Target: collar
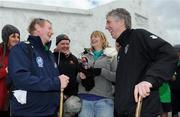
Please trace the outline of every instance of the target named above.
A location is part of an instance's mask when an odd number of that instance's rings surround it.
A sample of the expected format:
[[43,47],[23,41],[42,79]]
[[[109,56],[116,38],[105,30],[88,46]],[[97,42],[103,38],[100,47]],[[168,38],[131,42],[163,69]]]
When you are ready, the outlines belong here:
[[99,57],[103,55],[103,50],[98,51],[94,50],[93,52],[94,56]]
[[44,45],[43,44],[41,38],[38,36],[34,36],[30,35],[28,38],[28,41],[34,46],[42,49],[46,51],[48,51],[49,50],[51,45],[51,41],[47,43]]
[[121,46],[125,46],[130,42],[130,38],[129,37],[133,29],[127,29],[123,32],[122,33],[117,39],[116,42],[120,44]]

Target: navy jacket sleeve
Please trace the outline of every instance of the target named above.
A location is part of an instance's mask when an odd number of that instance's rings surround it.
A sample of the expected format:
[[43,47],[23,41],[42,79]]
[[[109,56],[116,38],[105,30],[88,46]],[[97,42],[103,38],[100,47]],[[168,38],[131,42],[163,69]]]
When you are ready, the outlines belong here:
[[32,74],[31,68],[32,62],[31,64],[31,59],[28,54],[29,54],[26,45],[23,43],[21,43],[12,48],[9,57],[9,64],[8,71],[9,69],[8,79],[13,83],[11,83],[15,89],[18,89],[30,91],[59,91],[60,89],[60,82],[58,76],[55,76],[52,78],[45,76],[37,76]]
[[146,81],[150,82],[153,86],[153,88],[158,88],[164,80],[165,81],[170,80],[176,68],[177,59],[177,55],[172,46],[167,42],[155,35],[145,30],[140,30],[138,33],[138,35],[140,39],[141,45],[142,45],[144,50],[145,50],[145,55],[151,64],[150,67],[146,73],[146,77],[145,81]]

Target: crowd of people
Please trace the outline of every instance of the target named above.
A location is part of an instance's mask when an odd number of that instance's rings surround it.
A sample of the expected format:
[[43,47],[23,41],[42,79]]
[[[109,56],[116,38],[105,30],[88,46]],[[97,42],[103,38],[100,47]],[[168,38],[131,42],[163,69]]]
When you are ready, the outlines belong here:
[[[144,29],[132,29],[131,22],[131,15],[125,8],[116,8],[108,12],[106,16],[106,28],[115,40],[115,48],[110,46],[106,37],[106,34],[98,30],[93,31],[90,36],[90,47],[85,48],[82,52],[78,52],[82,55],[78,59],[70,50],[70,44],[71,40],[67,34],[61,34],[56,36],[56,47],[52,53],[50,49],[51,43],[51,37],[53,33],[52,24],[48,19],[34,18],[29,25],[28,29],[29,35],[26,41],[20,41],[20,31],[15,26],[8,24],[2,28],[2,41],[0,45],[0,114],[13,117],[58,117],[60,112],[60,105],[63,104],[63,117],[135,117],[137,102],[142,101],[142,107],[140,113],[141,117],[156,117],[160,115],[162,117],[168,117],[168,112],[172,112],[173,117],[178,117],[180,110],[180,45],[173,46],[158,36]],[[62,98],[59,94],[64,94]],[[63,102],[59,99],[63,98]]]

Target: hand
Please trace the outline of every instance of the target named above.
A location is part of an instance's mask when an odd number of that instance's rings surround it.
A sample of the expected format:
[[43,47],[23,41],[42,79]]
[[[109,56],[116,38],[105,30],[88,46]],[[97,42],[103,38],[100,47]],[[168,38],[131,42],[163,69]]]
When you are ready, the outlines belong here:
[[63,91],[67,86],[69,82],[69,77],[63,74],[64,75],[60,75],[59,77],[61,85],[61,91]]
[[150,95],[150,88],[152,88],[152,84],[146,81],[143,81],[141,82],[135,86],[134,93],[134,97],[136,102],[138,102],[138,96],[142,96],[144,98]]
[[86,77],[84,73],[82,72],[80,72],[79,75],[81,80],[84,79],[86,79]]

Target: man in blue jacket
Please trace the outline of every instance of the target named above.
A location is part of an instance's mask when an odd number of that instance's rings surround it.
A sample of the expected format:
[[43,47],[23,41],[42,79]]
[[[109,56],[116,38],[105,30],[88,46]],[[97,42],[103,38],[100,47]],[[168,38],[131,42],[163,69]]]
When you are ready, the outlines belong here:
[[30,34],[28,38],[27,42],[22,42],[18,44],[11,50],[9,57],[9,68],[8,66],[9,73],[8,82],[10,86],[11,91],[10,106],[10,113],[12,117],[56,117],[59,105],[60,91],[64,89],[67,85],[69,81],[69,77],[63,75],[59,76],[59,73],[51,51],[49,50],[51,42],[50,39],[53,33],[52,29],[51,22],[45,19],[35,18],[30,24],[28,30]]
[[125,9],[121,8],[117,8],[109,12],[106,17],[106,28],[111,34],[111,35],[121,47],[120,48],[118,54],[118,63],[116,73],[115,97],[115,111],[118,117],[134,117],[135,115],[136,102],[138,101],[138,98],[140,95],[143,99],[141,117],[157,117],[162,111],[161,105],[159,97],[159,86],[164,82],[170,80],[174,72],[176,67],[177,57],[175,52],[172,46],[167,42],[163,40],[159,37],[143,29],[131,29],[131,16],[129,12]]

